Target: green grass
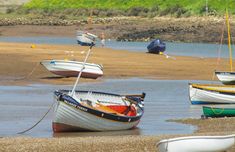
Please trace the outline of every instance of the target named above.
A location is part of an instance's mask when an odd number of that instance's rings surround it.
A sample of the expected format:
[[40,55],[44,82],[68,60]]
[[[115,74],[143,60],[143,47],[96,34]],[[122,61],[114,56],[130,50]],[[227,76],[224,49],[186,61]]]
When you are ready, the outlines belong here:
[[[91,9],[120,10],[125,11],[129,10],[133,8],[145,8],[149,11],[154,8],[158,8],[154,10],[159,13],[163,12],[163,15],[169,14],[173,14],[180,11],[184,13],[188,13],[191,15],[201,15],[205,13],[206,0],[32,0],[26,4],[22,7],[27,10],[39,9],[44,10],[54,10],[77,9]],[[225,8],[228,8],[230,13],[235,14],[235,0],[207,0],[208,2],[209,13],[217,15],[221,15],[225,13]]]

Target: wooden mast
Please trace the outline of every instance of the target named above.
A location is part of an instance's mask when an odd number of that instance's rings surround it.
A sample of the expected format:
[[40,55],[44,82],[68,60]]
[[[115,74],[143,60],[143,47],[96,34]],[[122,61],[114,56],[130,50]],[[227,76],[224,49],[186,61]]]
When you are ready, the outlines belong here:
[[233,70],[233,66],[232,63],[233,65],[232,60],[232,52],[231,45],[230,30],[229,17],[228,13],[228,9],[226,9],[226,20],[228,32],[228,45],[229,49],[230,61],[230,69],[231,73]]

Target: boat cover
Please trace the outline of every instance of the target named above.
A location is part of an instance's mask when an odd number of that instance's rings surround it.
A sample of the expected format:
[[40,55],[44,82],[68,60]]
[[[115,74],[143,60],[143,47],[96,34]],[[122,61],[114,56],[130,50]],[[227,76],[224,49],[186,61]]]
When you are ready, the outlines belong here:
[[159,54],[160,52],[164,52],[166,48],[166,44],[159,39],[156,39],[152,41],[147,47],[149,53],[152,53]]

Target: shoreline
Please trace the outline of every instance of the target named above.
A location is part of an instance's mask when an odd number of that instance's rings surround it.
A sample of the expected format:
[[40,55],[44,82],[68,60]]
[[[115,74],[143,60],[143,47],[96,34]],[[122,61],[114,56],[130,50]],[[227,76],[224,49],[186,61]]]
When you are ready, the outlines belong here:
[[[45,18],[23,17],[14,17],[12,18],[8,17],[0,16],[0,27],[1,25],[0,35],[5,36],[61,36],[74,37],[77,30],[88,31],[99,36],[104,32],[106,39],[114,39],[122,41],[149,41],[156,38],[159,38],[165,41],[176,42],[192,42],[215,43],[219,43],[220,41],[224,19],[223,18],[215,17],[207,16],[209,17],[191,17],[185,18],[163,17],[156,17],[152,19],[139,17],[126,17],[94,18],[92,24],[88,24],[86,19],[82,19],[78,20],[66,20],[55,18],[51,18],[43,17]],[[235,21],[231,19],[231,31],[235,31]]]

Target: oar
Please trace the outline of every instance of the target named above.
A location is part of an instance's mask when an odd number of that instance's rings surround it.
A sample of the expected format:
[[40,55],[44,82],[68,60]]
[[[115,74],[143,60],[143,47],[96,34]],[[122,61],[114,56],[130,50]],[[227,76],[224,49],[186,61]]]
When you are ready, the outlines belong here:
[[88,58],[90,54],[91,50],[94,45],[94,43],[92,42],[90,47],[87,53],[84,61],[82,65],[82,67],[77,78],[72,90],[71,95],[72,97],[74,95],[76,87],[77,86],[80,79],[82,73],[85,68],[85,65]]

